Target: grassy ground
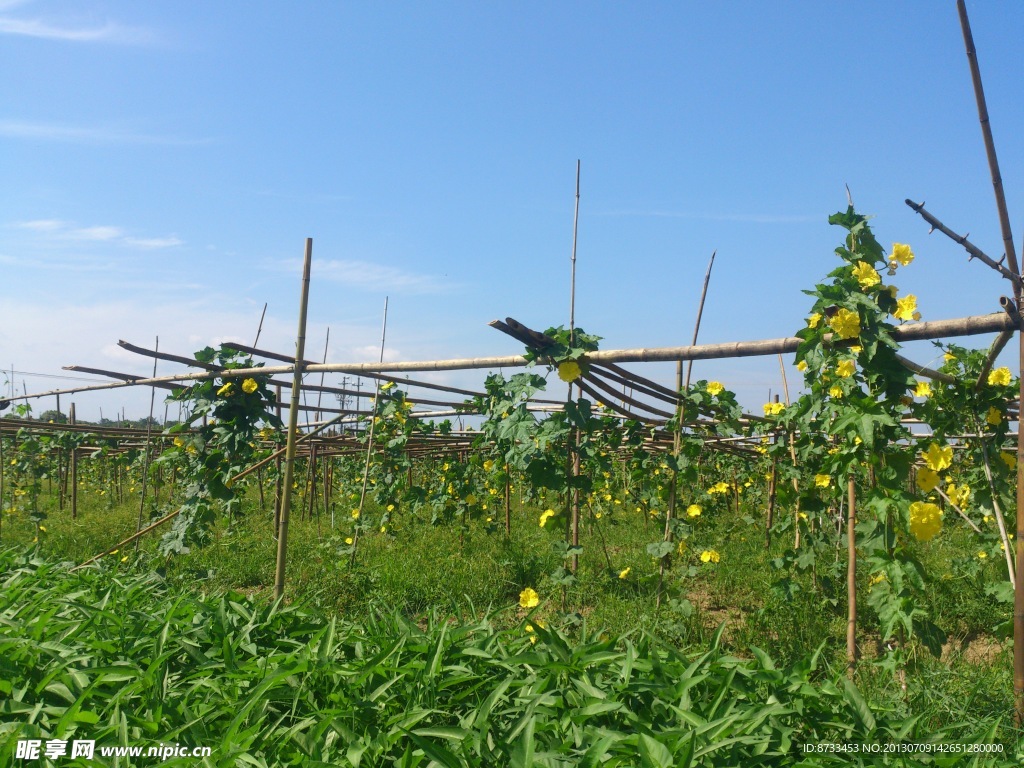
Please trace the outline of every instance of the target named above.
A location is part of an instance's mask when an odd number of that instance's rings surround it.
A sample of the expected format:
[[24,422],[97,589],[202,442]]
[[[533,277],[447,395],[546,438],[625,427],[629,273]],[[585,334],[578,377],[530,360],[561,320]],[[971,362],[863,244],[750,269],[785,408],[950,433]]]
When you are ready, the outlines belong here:
[[[660,538],[660,523],[633,512],[587,517],[582,534],[584,547],[575,584],[562,588],[550,576],[564,562],[557,547],[562,535],[556,520],[540,528],[538,506],[514,504],[511,538],[482,514],[464,529],[399,518],[385,535],[374,531],[362,537],[354,566],[345,552],[351,522],[338,515],[333,528],[328,514],[305,520],[297,510],[291,520],[287,582],[289,596],[324,615],[335,615],[359,622],[396,610],[422,624],[439,611],[470,622],[499,609],[515,607],[521,590],[530,586],[542,596],[536,616],[574,636],[601,630],[613,636],[645,630],[685,651],[705,648],[718,627],[724,625],[723,648],[749,659],[752,645],[767,651],[778,664],[792,665],[820,651],[823,678],[845,668],[845,552],[821,552],[814,574],[794,577],[800,589],[784,595],[772,587],[779,574],[772,566],[792,545],[793,530],[779,530],[766,550],[761,513],[755,503],[738,511],[729,504],[702,517],[684,555],[677,556],[663,584],[663,603],[657,608],[658,564],[646,553],[646,545]],[[951,523],[935,541],[918,545],[918,554],[931,577],[927,597],[932,617],[950,635],[941,660],[916,647],[911,652],[904,691],[893,669],[869,660],[885,657],[878,643],[877,621],[866,604],[860,606],[862,663],[855,679],[872,704],[902,717],[919,716],[936,728],[957,722],[969,712],[972,720],[1000,723],[1004,739],[1012,701],[1011,651],[1004,630],[1011,611],[985,592],[984,583],[998,580],[1000,563],[972,558],[967,531]],[[166,562],[156,557],[154,538],[145,539],[137,556],[132,545],[106,559],[122,569],[154,568],[174,582],[204,591],[232,589],[267,600],[272,596],[276,546],[270,513],[259,511],[255,497],[237,523],[219,526],[210,546]],[[51,508],[38,546],[46,557],[81,562],[135,530],[139,498],[130,493],[121,504],[86,492],[77,519]],[[24,515],[7,514],[2,533],[4,544],[31,544],[37,532]],[[497,614],[496,623],[521,629],[518,609]],[[713,548],[721,555],[718,563],[701,563],[700,552]]]

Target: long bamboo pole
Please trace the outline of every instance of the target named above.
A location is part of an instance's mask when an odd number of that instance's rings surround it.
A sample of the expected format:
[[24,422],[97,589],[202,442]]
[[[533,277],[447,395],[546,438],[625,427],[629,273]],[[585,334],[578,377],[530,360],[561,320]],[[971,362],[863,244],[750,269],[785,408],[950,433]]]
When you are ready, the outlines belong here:
[[293,384],[290,402],[281,506],[279,518],[277,556],[275,578],[275,600],[280,600],[284,593],[287,551],[287,538],[292,487],[298,414],[298,402],[301,389],[304,352],[312,251],[312,239],[307,237],[305,247],[298,327],[296,346],[296,362],[293,368]]
[[[370,423],[367,432],[367,440],[366,455],[359,502],[357,518],[361,524],[356,526],[353,536],[352,552],[350,558],[350,565],[355,565],[363,519],[363,514],[367,489],[369,471],[375,433],[377,404],[380,393],[380,379],[376,379],[373,406],[370,412]],[[387,326],[388,297],[385,297],[380,348],[380,360],[383,361]]]
[[[147,423],[146,437],[143,460],[143,472],[141,488],[139,512],[136,531],[141,530],[148,488],[148,473],[150,461],[151,449],[152,427],[156,387],[152,385],[149,415]],[[154,357],[153,370],[153,376],[155,377],[157,369],[158,360]],[[157,335],[154,346],[159,349],[159,337]],[[136,539],[135,547],[137,553],[140,540]]]
[[856,540],[855,527],[856,523],[855,506],[855,482],[852,473],[848,479],[847,540],[848,548],[847,554],[848,558],[847,580],[848,588],[847,656],[847,677],[852,679],[855,671],[857,659],[856,636],[857,613],[856,596]]
[[[636,348],[593,352],[586,356],[586,361],[593,363],[642,362],[673,362],[678,360],[719,359],[773,355],[796,351],[802,341],[796,337],[674,347]],[[521,355],[382,363],[309,364],[302,367],[308,373],[333,372],[363,375],[385,371],[390,372],[462,370],[509,367],[525,367],[529,362]],[[984,315],[915,323],[896,327],[890,335],[899,342],[967,336],[1017,329],[1017,324],[1003,312]],[[154,378],[134,378],[130,381],[111,382],[83,387],[12,396],[10,400],[36,399],[61,394],[217,378],[233,378],[293,373],[295,365],[284,365],[210,372],[185,373]],[[825,334],[824,343],[831,343],[832,334]]]
[[[1013,286],[1015,303],[1019,308],[1022,296],[1019,266],[1015,250],[1003,186],[994,144],[975,46],[964,0],[957,0],[957,8],[972,79],[981,129],[991,176],[1007,265],[1011,274],[1008,278]],[[1014,673],[1015,721],[1018,727],[1024,724],[1024,540],[1024,436],[1018,428],[1017,465],[1017,532],[1013,627],[1014,633]],[[1024,375],[1024,330],[1019,335],[1019,356],[1020,372]],[[1024,376],[1020,375],[1020,395],[1024,398]]]

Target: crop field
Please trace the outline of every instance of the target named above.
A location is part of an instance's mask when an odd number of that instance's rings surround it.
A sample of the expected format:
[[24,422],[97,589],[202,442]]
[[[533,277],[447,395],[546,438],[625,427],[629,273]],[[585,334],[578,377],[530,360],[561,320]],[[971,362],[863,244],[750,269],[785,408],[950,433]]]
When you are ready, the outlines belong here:
[[[760,414],[744,413],[724,383],[703,379],[666,388],[600,357],[599,338],[578,328],[534,332],[509,319],[502,329],[524,341],[526,373],[488,375],[482,392],[453,404],[457,414],[478,419],[471,428],[421,416],[410,383],[380,376],[367,413],[345,411],[314,429],[295,426],[301,370],[297,365],[288,426],[278,416],[270,369],[253,361],[260,351],[227,346],[197,352],[196,365],[209,371],[170,390],[184,417],[160,430],[66,423],[60,411],[35,420],[22,404],[2,424],[1,752],[8,763],[26,740],[70,742],[85,729],[97,744],[167,743],[211,746],[206,765],[271,765],[1001,765],[1020,759],[1012,662],[1017,380],[990,350],[943,343],[938,369],[913,364],[900,354],[900,338],[937,327],[921,321],[914,296],[883,283],[879,268],[900,275],[916,258],[908,244],[883,250],[853,207],[830,220],[845,231],[835,268],[813,290],[808,315],[794,342],[804,392],[790,402],[768,401]],[[960,334],[1007,324],[995,315],[962,321]],[[570,393],[561,403],[543,398],[560,380]],[[195,764],[196,758],[173,756],[166,764]]]

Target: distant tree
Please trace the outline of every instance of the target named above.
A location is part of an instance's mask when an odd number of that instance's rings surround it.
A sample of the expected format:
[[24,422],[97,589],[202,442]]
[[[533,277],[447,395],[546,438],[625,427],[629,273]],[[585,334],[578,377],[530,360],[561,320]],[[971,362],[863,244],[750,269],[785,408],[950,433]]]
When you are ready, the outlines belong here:
[[41,422],[67,423],[68,417],[64,414],[56,410],[45,410],[38,417]]

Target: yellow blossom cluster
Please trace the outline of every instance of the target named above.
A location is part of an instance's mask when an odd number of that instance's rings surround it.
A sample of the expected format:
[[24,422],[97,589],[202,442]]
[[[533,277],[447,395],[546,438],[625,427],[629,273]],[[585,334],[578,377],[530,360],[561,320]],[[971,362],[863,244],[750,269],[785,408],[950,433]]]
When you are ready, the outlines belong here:
[[929,541],[942,530],[942,513],[939,507],[933,503],[916,501],[910,504],[910,530],[913,536],[921,541]]

